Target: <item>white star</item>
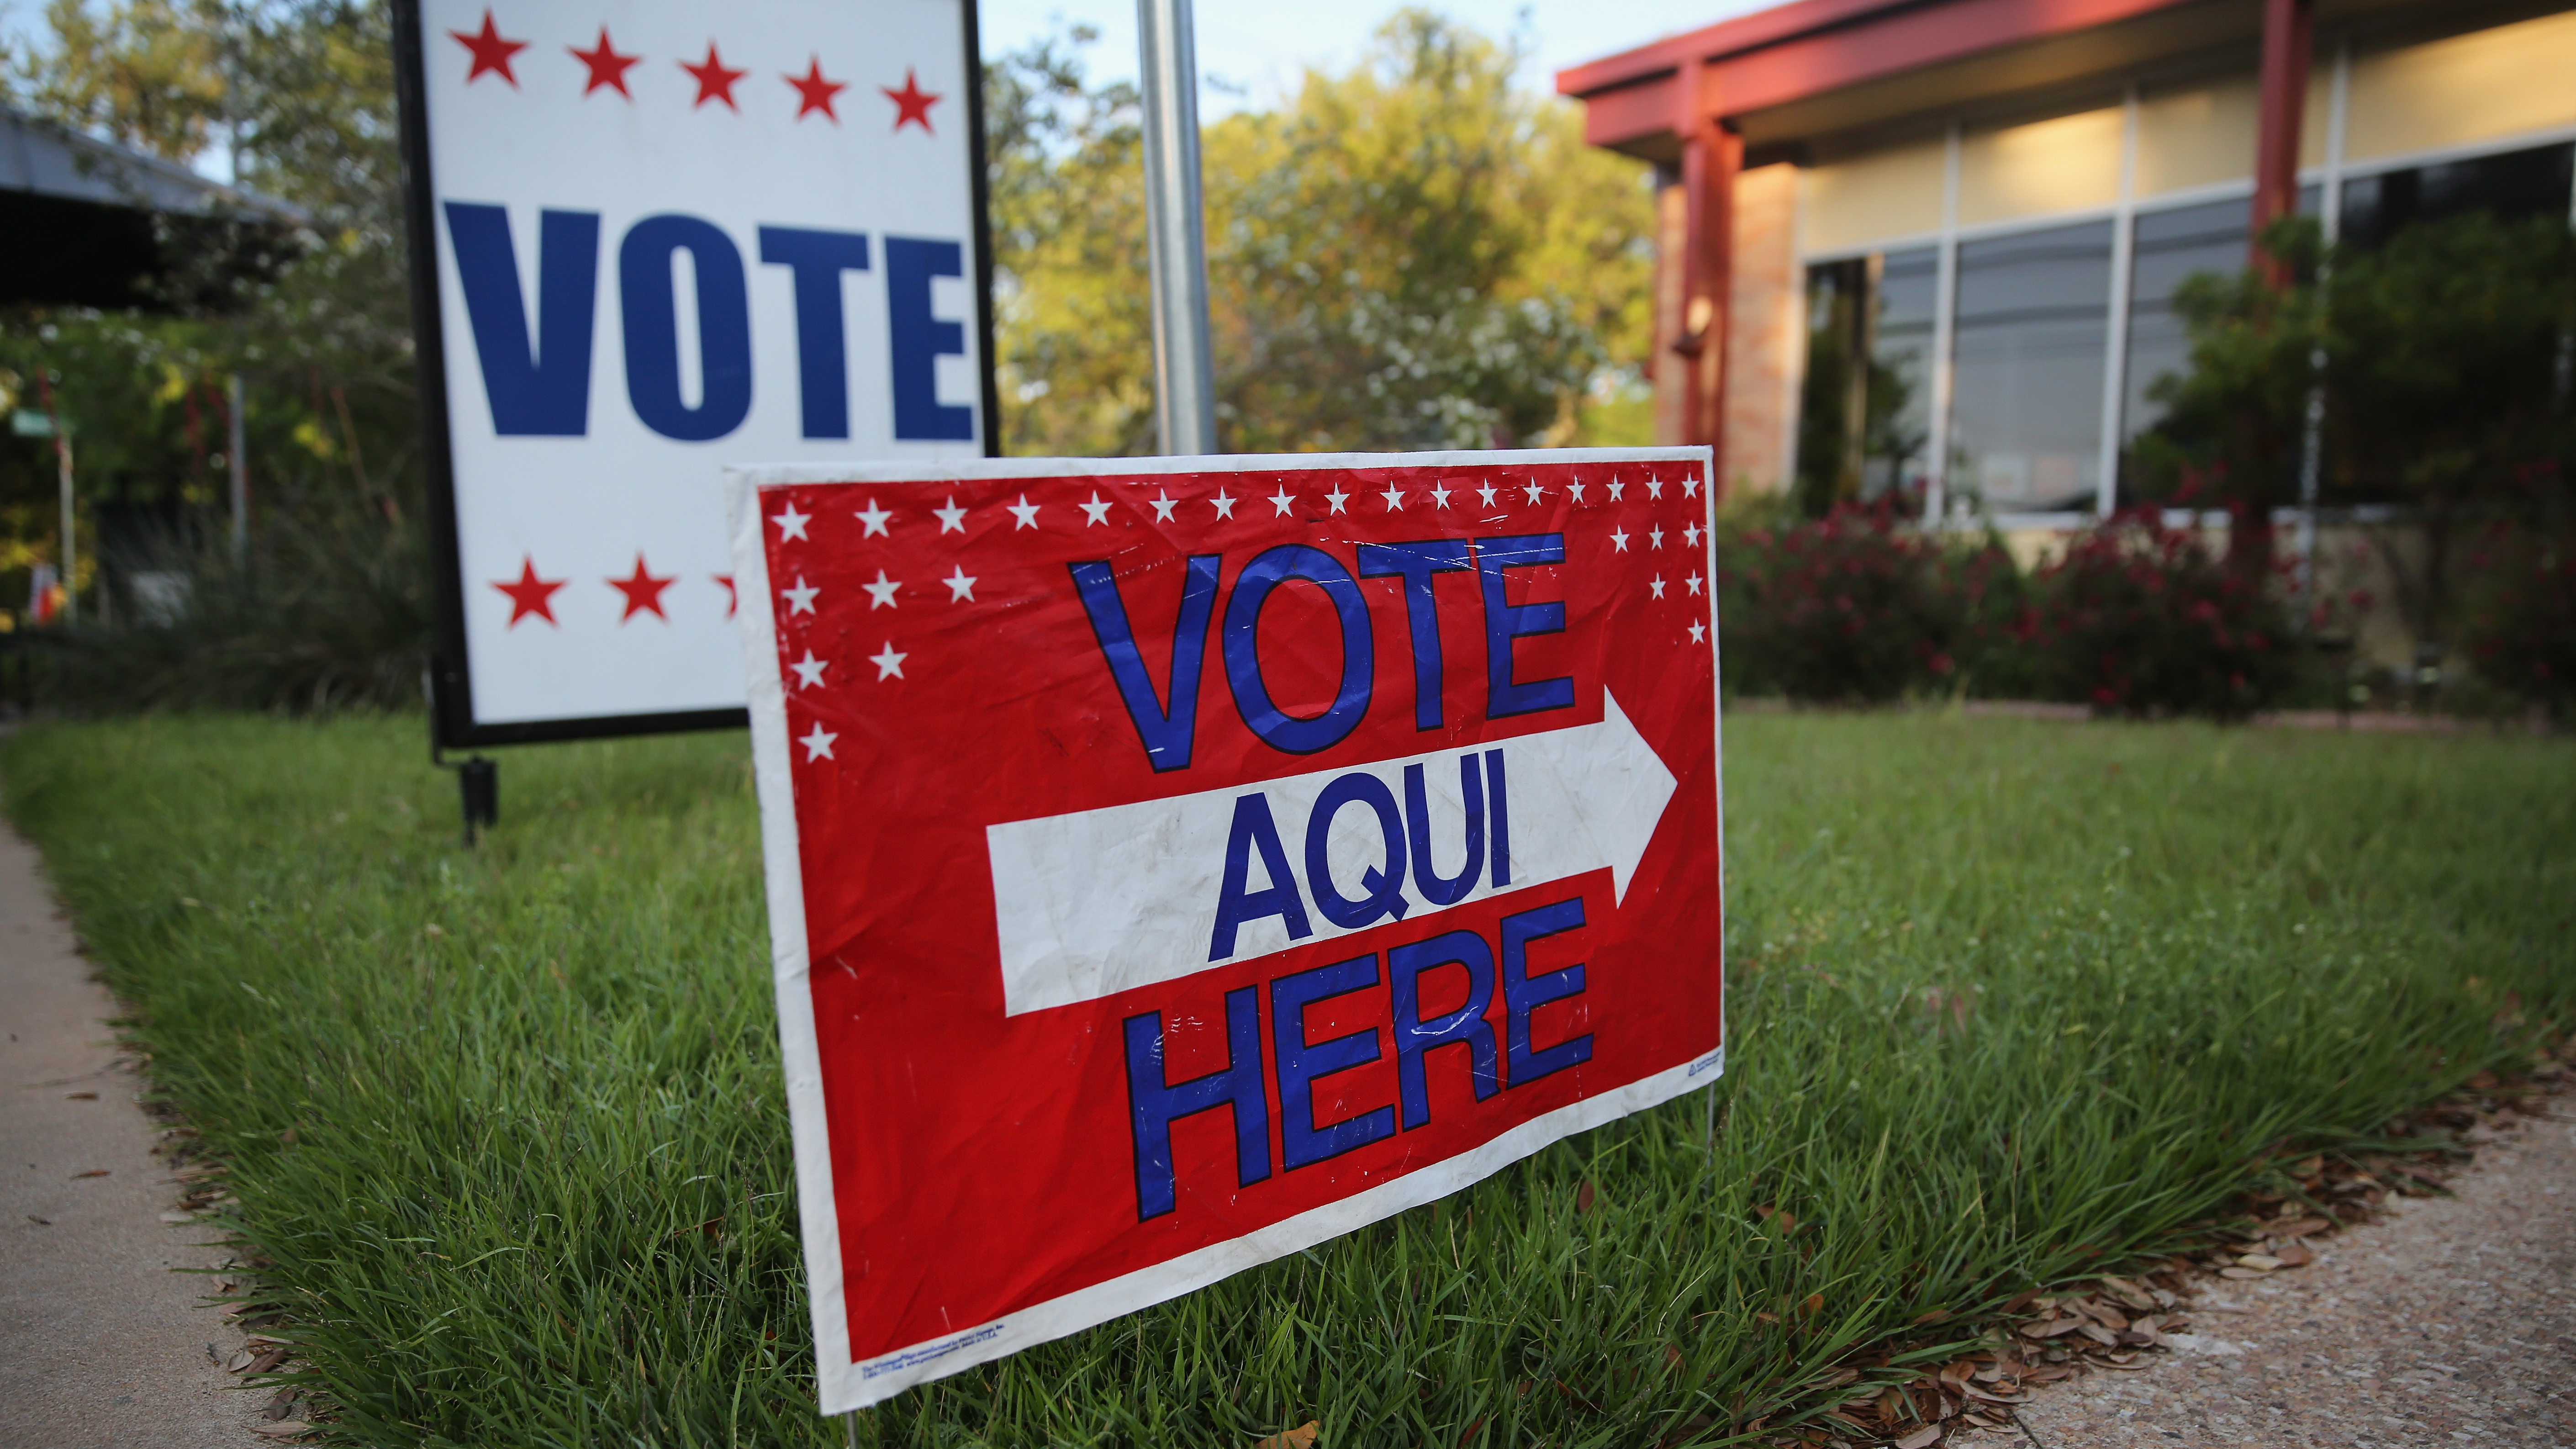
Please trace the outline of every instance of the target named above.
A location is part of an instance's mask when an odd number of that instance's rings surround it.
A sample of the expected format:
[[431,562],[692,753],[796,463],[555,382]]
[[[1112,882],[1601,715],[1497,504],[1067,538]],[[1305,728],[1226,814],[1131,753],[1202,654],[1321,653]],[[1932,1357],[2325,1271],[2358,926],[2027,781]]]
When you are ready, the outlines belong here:
[[1626,485],[1622,482],[1614,480],[1607,485],[1610,499],[1615,502],[1621,500]]
[[1652,591],[1652,597],[1659,599],[1663,598],[1666,585],[1662,577],[1658,575],[1650,581],[1650,587]]
[[1648,484],[1650,499],[1660,499],[1662,486],[1661,480],[1650,480]]
[[1578,481],[1569,484],[1566,490],[1571,501],[1578,503],[1582,502],[1586,485]]
[[1105,525],[1106,515],[1111,505],[1101,500],[1096,488],[1090,501],[1077,505],[1086,514],[1087,520],[1086,526]]
[[1627,551],[1630,536],[1622,530],[1614,528],[1614,532],[1611,536],[1615,551]]
[[1024,492],[1017,504],[1004,506],[1015,518],[1015,531],[1022,529],[1032,529],[1036,527],[1036,517],[1040,506],[1030,504]]
[[1649,539],[1651,547],[1658,549],[1662,548],[1664,534],[1659,525],[1650,529]]
[[1278,492],[1267,499],[1274,504],[1275,516],[1289,516],[1293,498],[1285,489],[1283,484]]
[[896,607],[895,596],[900,587],[900,581],[890,580],[885,571],[881,568],[875,581],[861,585],[871,596],[871,609]]
[[1390,512],[1401,510],[1405,492],[1390,485],[1381,496],[1386,500]]
[[790,668],[799,676],[799,688],[820,687],[823,675],[828,666],[828,661],[820,660],[808,649],[803,660],[790,663]]
[[1693,547],[1698,546],[1701,531],[1695,522],[1686,526],[1685,533],[1686,544]]
[[820,758],[833,758],[832,746],[838,735],[825,731],[818,721],[810,733],[798,741],[808,749],[808,763]]
[[1496,486],[1488,484],[1478,487],[1481,504],[1490,507],[1495,505],[1497,490]]
[[1704,642],[1705,634],[1704,626],[1695,619],[1689,626],[1693,644]]
[[1432,499],[1437,507],[1444,510],[1449,506],[1448,502],[1452,492],[1444,487],[1436,487],[1431,494]]
[[1331,513],[1338,514],[1345,512],[1344,503],[1349,495],[1339,490],[1336,482],[1335,490],[1326,495],[1329,504]]
[[1688,498],[1695,497],[1698,485],[1697,477],[1690,477],[1683,480],[1683,497]]
[[867,508],[856,515],[864,523],[863,536],[889,536],[886,522],[892,515],[890,511],[882,510],[871,497]]
[[1179,501],[1169,499],[1167,489],[1158,489],[1158,498],[1150,502],[1155,511],[1156,522],[1172,521],[1173,511]]
[[883,645],[880,654],[869,657],[869,661],[878,667],[880,681],[890,677],[905,678],[901,666],[908,654],[894,650],[890,640]]
[[952,592],[951,602],[966,601],[973,601],[972,589],[977,580],[975,576],[968,576],[963,573],[962,566],[957,566],[950,576],[941,580]]
[[1217,511],[1220,519],[1231,520],[1233,509],[1238,500],[1225,493],[1221,487],[1220,493],[1214,496],[1210,501]]
[[963,533],[963,522],[967,513],[966,509],[955,505],[953,495],[946,499],[946,506],[931,510],[940,521],[940,533],[953,531]]
[[813,601],[820,591],[817,587],[808,585],[801,573],[795,586],[781,591],[783,596],[788,600],[790,614],[815,612]]
[[772,521],[780,527],[782,542],[788,539],[807,540],[806,525],[812,516],[798,511],[791,500],[786,509],[773,517]]
[[1701,576],[1695,572],[1686,579],[1689,594],[1695,596],[1700,595],[1703,581]]
[[1544,491],[1541,486],[1532,481],[1522,489],[1530,503],[1536,504],[1541,501]]

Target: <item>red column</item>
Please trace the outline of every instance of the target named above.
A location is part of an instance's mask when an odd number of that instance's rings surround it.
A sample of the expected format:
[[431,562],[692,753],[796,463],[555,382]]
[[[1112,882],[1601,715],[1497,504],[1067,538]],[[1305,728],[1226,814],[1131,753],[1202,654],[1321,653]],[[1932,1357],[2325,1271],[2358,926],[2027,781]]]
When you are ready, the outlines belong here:
[[1697,76],[1688,76],[1680,87],[1684,109],[1676,125],[1683,152],[1682,168],[1685,208],[1681,327],[1672,349],[1684,362],[1682,443],[1710,445],[1719,451],[1714,477],[1721,489],[1725,479],[1723,449],[1726,354],[1731,276],[1734,188],[1742,163],[1742,139],[1717,121],[1712,104]]
[[2296,213],[2302,125],[2311,59],[2311,0],[2264,0],[2264,28],[2261,61],[2255,191],[2251,219],[2254,241],[2250,260],[2274,287],[2287,284],[2287,272],[2259,245],[2263,231],[2274,221]]

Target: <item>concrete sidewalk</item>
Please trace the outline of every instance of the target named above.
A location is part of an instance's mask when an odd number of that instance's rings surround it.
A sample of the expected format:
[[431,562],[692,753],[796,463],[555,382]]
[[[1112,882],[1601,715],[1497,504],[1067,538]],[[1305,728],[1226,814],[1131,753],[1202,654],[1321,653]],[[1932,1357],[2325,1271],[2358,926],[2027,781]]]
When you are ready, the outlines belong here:
[[117,1063],[110,1018],[116,1005],[76,953],[30,846],[0,825],[0,1108],[0,1317],[11,1329],[0,1341],[0,1445],[8,1449],[196,1449],[269,1443],[248,1431],[263,1396],[236,1391],[208,1348],[229,1357],[243,1340],[204,1299],[221,1279],[175,1269],[222,1267],[227,1257],[204,1228],[160,1222],[177,1195],[163,1160],[150,1154],[159,1133],[134,1100],[145,1084]]

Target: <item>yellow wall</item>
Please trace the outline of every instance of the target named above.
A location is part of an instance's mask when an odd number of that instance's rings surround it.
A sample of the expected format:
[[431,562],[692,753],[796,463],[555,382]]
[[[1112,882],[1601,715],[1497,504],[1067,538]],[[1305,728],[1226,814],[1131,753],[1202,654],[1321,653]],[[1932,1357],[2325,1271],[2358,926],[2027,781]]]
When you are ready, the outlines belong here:
[[1963,226],[2111,205],[2117,196],[2123,124],[2121,109],[2110,107],[1997,130],[1969,133],[1963,138],[1958,218]]
[[1858,248],[1874,242],[1937,231],[1941,223],[1945,165],[1943,142],[1932,141],[1870,154],[1800,171],[1799,197],[1802,250],[1811,255]]
[[2252,175],[2257,131],[2259,94],[2255,79],[2248,75],[2181,92],[2145,95],[2140,102],[2136,194],[2145,198],[2190,188],[2246,179]]
[[2552,127],[2576,125],[2576,13],[2565,13],[2476,32],[2407,49],[2354,57],[2346,156],[2353,161],[2490,140]]

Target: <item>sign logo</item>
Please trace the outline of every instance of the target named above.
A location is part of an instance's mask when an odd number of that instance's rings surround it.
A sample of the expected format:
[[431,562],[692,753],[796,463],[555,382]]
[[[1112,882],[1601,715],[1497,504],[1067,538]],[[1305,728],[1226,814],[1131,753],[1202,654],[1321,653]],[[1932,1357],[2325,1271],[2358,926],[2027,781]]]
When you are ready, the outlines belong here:
[[826,1407],[836,1412],[1116,1316],[1457,1189],[1556,1139],[1712,1081],[1722,1042],[1715,663],[1704,449],[761,469],[735,476],[734,511],[779,987]]

